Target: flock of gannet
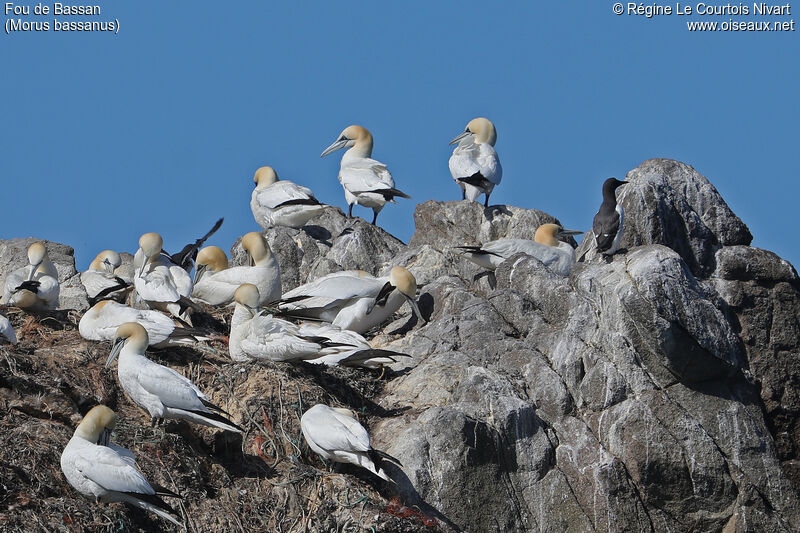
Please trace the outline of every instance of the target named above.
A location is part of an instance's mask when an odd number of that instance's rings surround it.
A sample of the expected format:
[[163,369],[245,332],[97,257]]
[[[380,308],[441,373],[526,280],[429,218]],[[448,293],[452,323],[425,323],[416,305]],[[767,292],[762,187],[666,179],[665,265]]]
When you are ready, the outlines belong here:
[[[416,301],[417,281],[410,271],[397,265],[383,276],[374,276],[358,269],[331,273],[282,294],[280,266],[262,232],[249,232],[240,239],[249,265],[231,267],[222,248],[202,245],[222,224],[221,218],[205,236],[172,255],[164,251],[162,235],[151,231],[140,236],[132,267],[122,261],[119,251],[102,250],[80,276],[93,306],[80,319],[79,332],[87,340],[113,342],[105,367],[109,368],[118,357],[117,378],[128,399],[148,413],[154,424],[163,419],[178,419],[238,433],[245,432],[223,409],[212,403],[197,385],[177,371],[148,359],[147,347],[160,348],[206,341],[205,333],[192,327],[191,314],[203,310],[199,304],[234,307],[228,340],[230,360],[244,364],[262,360],[348,366],[378,369],[409,355],[372,347],[363,334],[386,321],[406,302],[415,316],[425,322]],[[96,406],[87,413],[62,453],[61,465],[68,482],[81,493],[102,502],[122,501],[148,510],[180,526],[177,514],[160,496],[181,497],[149,483],[137,468],[133,453],[108,442],[117,416],[106,406]],[[326,460],[356,464],[387,481],[393,481],[384,468],[388,462],[402,468],[398,460],[371,447],[369,435],[351,410],[317,404],[301,416],[301,429],[310,449]],[[338,175],[351,217],[353,204],[373,209],[373,225],[382,208],[397,197],[410,198],[396,187],[387,166],[371,158],[374,138],[366,128],[352,124],[321,155],[345,148]],[[482,193],[487,207],[492,190],[501,183],[502,169],[495,147],[497,132],[490,120],[476,117],[450,144],[458,143],[449,161],[450,171],[464,198],[475,202]],[[256,170],[250,205],[255,222],[265,230],[275,226],[300,228],[326,209],[307,188],[279,178],[273,167],[265,166]],[[566,277],[576,260],[573,246],[558,239],[581,233],[544,223],[536,229],[534,240],[500,239],[475,246],[457,246],[467,259],[490,271],[506,259],[519,252],[535,257],[554,273]],[[35,241],[27,250],[28,264],[6,275],[2,303],[31,311],[55,310],[59,295],[58,273],[43,244]],[[603,185],[603,202],[594,220],[592,232],[596,252],[609,256],[618,250],[625,220],[614,191],[626,182],[610,178]],[[7,318],[0,314],[0,335],[14,345],[18,340]]]

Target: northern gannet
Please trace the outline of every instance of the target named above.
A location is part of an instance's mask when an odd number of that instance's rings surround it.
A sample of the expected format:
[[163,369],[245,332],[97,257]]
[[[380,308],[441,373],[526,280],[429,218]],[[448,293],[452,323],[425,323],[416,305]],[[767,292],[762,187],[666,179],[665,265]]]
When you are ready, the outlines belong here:
[[116,414],[106,406],[98,405],[91,409],[83,418],[62,453],[60,462],[62,471],[72,487],[85,496],[93,497],[98,502],[125,502],[156,514],[180,527],[184,525],[175,517],[176,511],[163,501],[160,496],[180,497],[180,495],[156,485],[151,485],[138,469],[132,452],[109,442],[111,432],[116,425]]
[[184,268],[176,264],[162,251],[163,243],[162,237],[157,233],[146,233],[139,238],[139,248],[134,257],[134,265],[136,269],[134,280],[134,285],[137,295],[151,307],[167,311],[177,317],[185,318],[181,312],[181,305],[177,302],[182,302],[189,297],[192,291],[192,279]]
[[14,329],[7,317],[0,315],[0,337],[4,338],[13,345],[16,345],[18,341],[17,340],[16,334]]
[[562,276],[568,276],[571,268],[575,261],[575,252],[571,245],[561,241],[557,238],[580,234],[580,231],[566,230],[555,224],[542,224],[536,229],[534,241],[523,239],[500,239],[488,242],[480,246],[459,246],[466,258],[477,265],[490,270],[494,270],[506,259],[517,253],[524,253],[538,259],[551,271]]
[[118,379],[127,396],[136,404],[147,411],[155,423],[157,419],[181,419],[234,432],[243,432],[244,430],[220,414],[226,412],[210,402],[194,383],[174,370],[151,361],[144,355],[148,344],[148,335],[144,327],[137,323],[131,322],[121,325],[117,330],[113,347],[106,363],[107,369],[119,354]]
[[388,454],[372,448],[369,435],[365,428],[357,421],[353,412],[347,409],[333,408],[323,404],[317,404],[305,412],[301,418],[301,430],[310,448],[326,460],[344,463],[350,463],[363,467],[386,481],[394,482],[385,472],[383,468],[384,462],[390,462],[398,466],[402,466],[398,460]]
[[266,165],[256,170],[253,180],[257,184],[251,196],[250,207],[256,222],[265,230],[275,226],[283,226],[293,228],[299,228],[303,226],[311,219],[322,213],[326,206],[321,204],[314,196],[311,190],[287,180],[279,180],[278,175],[272,167]]
[[399,266],[394,266],[388,276],[376,278],[360,271],[349,271],[330,274],[289,291],[282,296],[280,308],[291,316],[315,318],[331,323],[341,328],[363,333],[373,327],[382,323],[402,306],[403,302],[408,301],[414,313],[424,321],[416,302],[416,280],[408,270]]
[[352,206],[356,204],[373,209],[374,214],[372,225],[376,223],[377,215],[387,202],[394,202],[394,197],[411,198],[395,187],[394,181],[385,164],[371,158],[373,146],[373,137],[367,129],[357,125],[351,125],[343,130],[338,139],[322,152],[321,157],[343,148],[349,148],[342,156],[338,178],[343,187],[348,207],[348,216],[352,217]]
[[596,242],[596,250],[604,255],[612,256],[619,248],[624,228],[624,213],[621,205],[616,202],[616,188],[629,183],[612,177],[605,181],[602,188],[603,201],[593,220],[593,227],[592,231]]
[[121,268],[122,262],[120,254],[112,250],[104,250],[95,257],[87,270],[80,274],[80,279],[91,302],[99,298],[112,299],[119,301],[123,300],[132,286],[132,279],[126,277]]
[[58,305],[60,288],[57,269],[50,259],[44,245],[40,242],[34,242],[28,247],[27,254],[29,264],[13,271],[5,279],[4,285],[3,304],[33,310],[54,310]]
[[318,357],[305,361],[314,364],[324,364],[330,366],[339,366],[356,367],[372,369],[378,369],[398,361],[397,357],[409,357],[408,355],[388,350],[378,349],[373,349],[366,339],[358,333],[350,330],[345,330],[331,324],[319,324],[301,323],[299,326],[301,335],[323,337],[336,344],[335,346],[322,348]]
[[488,207],[489,197],[494,187],[500,184],[502,177],[502,167],[494,147],[497,137],[496,130],[492,122],[485,118],[479,117],[470,121],[463,132],[451,141],[450,144],[458,144],[449,160],[449,167],[453,178],[462,190],[462,198],[476,201],[480,194],[485,194],[485,206]]
[[249,266],[228,267],[228,262],[224,252],[216,247],[205,247],[198,255],[192,297],[211,305],[224,305],[232,302],[235,291],[241,284],[250,283],[257,287],[261,298],[258,305],[263,305],[279,300],[281,290],[280,267],[265,238],[258,232],[250,232],[242,237],[242,247],[247,253]]
[[117,329],[123,324],[129,322],[137,322],[147,330],[149,346],[160,348],[177,345],[188,345],[204,338],[194,335],[195,331],[176,326],[175,321],[159,311],[134,309],[124,304],[108,300],[104,300],[97,303],[84,313],[79,322],[79,332],[84,339],[96,341],[113,341],[116,337]]

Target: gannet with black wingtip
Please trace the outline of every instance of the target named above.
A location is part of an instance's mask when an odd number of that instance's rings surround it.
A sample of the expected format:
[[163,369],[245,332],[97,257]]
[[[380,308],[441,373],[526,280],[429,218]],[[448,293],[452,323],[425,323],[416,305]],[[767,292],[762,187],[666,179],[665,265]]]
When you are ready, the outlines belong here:
[[411,357],[406,354],[380,349],[373,349],[366,339],[358,333],[350,330],[345,330],[331,324],[319,324],[301,323],[299,326],[301,335],[315,336],[325,338],[337,345],[320,350],[319,357],[305,361],[314,364],[324,364],[330,366],[342,366],[375,369],[397,362],[399,357]]
[[143,326],[148,333],[148,345],[158,348],[181,345],[190,345],[207,338],[198,335],[197,331],[176,326],[175,321],[159,311],[134,309],[124,304],[108,300],[104,300],[97,303],[84,313],[79,322],[79,332],[84,339],[95,341],[113,341],[116,337],[117,329],[123,324],[129,322],[136,322]]
[[126,277],[121,268],[122,262],[120,254],[112,250],[104,250],[95,257],[87,270],[81,273],[80,278],[90,300],[95,300],[101,293],[103,298],[121,301],[125,298],[132,285],[132,279]]
[[116,425],[116,414],[105,405],[98,405],[91,409],[83,418],[62,453],[60,462],[62,471],[70,485],[83,495],[93,497],[96,502],[124,502],[154,513],[180,527],[184,526],[174,515],[178,513],[160,498],[161,496],[182,497],[177,494],[157,485],[151,485],[137,468],[134,455],[131,451],[109,442],[111,432]]
[[386,473],[383,468],[384,462],[389,462],[401,467],[401,463],[395,458],[384,452],[372,448],[369,435],[365,428],[359,423],[352,411],[341,408],[333,408],[323,404],[317,404],[305,412],[301,418],[301,430],[310,448],[324,459],[335,462],[355,464],[368,470],[386,481],[394,482]]
[[210,402],[207,398],[193,382],[174,370],[149,360],[144,354],[148,344],[148,335],[144,327],[133,321],[120,326],[117,330],[112,350],[105,365],[107,369],[119,355],[118,376],[120,384],[128,397],[136,404],[148,412],[154,423],[158,419],[181,419],[234,432],[243,432],[244,430],[220,414],[226,412]]
[[281,290],[280,267],[265,238],[258,232],[250,232],[242,237],[242,247],[247,252],[249,266],[227,267],[227,258],[222,250],[216,247],[205,247],[198,255],[192,297],[211,305],[225,305],[233,301],[235,291],[241,284],[250,283],[257,287],[260,295],[259,306],[277,301],[280,297]]
[[280,308],[291,316],[314,318],[331,323],[341,328],[363,333],[373,327],[382,323],[402,306],[407,301],[418,318],[425,320],[420,311],[415,300],[417,287],[415,278],[408,270],[400,266],[395,266],[390,271],[389,275],[377,278],[360,271],[349,271],[330,274],[289,291],[282,296]]
[[29,310],[54,310],[58,305],[60,286],[58,279],[58,273],[55,266],[50,259],[46,247],[40,242],[34,242],[28,247],[27,254],[29,264],[13,271],[5,279],[4,285],[3,304]]
[[459,246],[467,259],[481,267],[494,271],[503,261],[517,253],[524,253],[536,258],[543,263],[548,270],[563,276],[568,276],[572,266],[575,262],[575,252],[571,245],[558,239],[558,237],[564,237],[580,234],[580,231],[570,230],[565,230],[556,224],[542,224],[536,229],[534,241],[523,239],[500,239],[488,242],[480,246]]
[[597,251],[607,256],[613,256],[619,248],[624,228],[624,213],[621,205],[616,200],[616,189],[628,183],[612,177],[607,179],[604,183],[602,189],[603,201],[593,220],[593,232]]
[[152,308],[163,310],[181,318],[186,318],[181,309],[179,302],[191,295],[193,286],[191,278],[184,268],[172,262],[162,250],[163,246],[163,238],[157,233],[144,233],[139,240],[139,248],[134,257],[134,265],[136,269],[134,280],[134,285],[137,295]]
[[275,170],[269,166],[264,166],[256,170],[253,180],[257,185],[252,193],[250,205],[255,221],[265,230],[275,226],[283,226],[293,228],[299,228],[305,225],[308,221],[322,213],[326,206],[320,203],[314,196],[311,190],[287,180],[280,180]]
[[462,198],[476,201],[480,194],[485,194],[485,206],[488,207],[489,197],[495,186],[500,184],[502,177],[502,167],[494,147],[497,137],[496,130],[492,122],[485,118],[479,117],[470,121],[463,132],[451,141],[450,144],[458,144],[449,160],[449,167],[453,178],[462,190]]
[[378,214],[387,202],[394,202],[394,197],[411,198],[395,187],[395,183],[385,164],[371,158],[373,146],[373,138],[371,134],[366,128],[356,125],[351,125],[343,130],[338,139],[322,152],[321,157],[343,148],[349,148],[342,156],[338,178],[343,187],[348,207],[348,216],[352,217],[352,206],[356,204],[373,209],[374,214],[372,225],[376,223]]
[[5,338],[10,344],[15,345],[18,343],[17,337],[14,329],[7,317],[0,315],[0,337]]

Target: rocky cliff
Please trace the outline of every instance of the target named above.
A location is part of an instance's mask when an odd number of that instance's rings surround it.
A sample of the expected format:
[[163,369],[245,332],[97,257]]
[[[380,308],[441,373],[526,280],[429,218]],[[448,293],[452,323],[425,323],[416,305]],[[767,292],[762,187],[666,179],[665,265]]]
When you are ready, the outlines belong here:
[[[331,209],[302,230],[279,228],[265,233],[282,266],[284,290],[334,270],[360,268],[379,275],[397,263],[409,268],[420,284],[420,306],[430,321],[419,324],[406,307],[374,334],[371,344],[413,355],[379,379],[377,373],[286,364],[236,365],[228,362],[223,343],[155,354],[153,358],[187,371],[249,431],[243,439],[180,424],[168,425],[165,433],[153,433],[146,418],[119,393],[113,375],[101,370],[105,348],[76,339],[68,315],[55,327],[25,323],[28,331],[17,348],[4,347],[5,361],[0,361],[0,393],[7,432],[0,473],[8,512],[0,511],[0,524],[23,529],[35,519],[49,528],[98,530],[117,524],[140,529],[169,527],[119,506],[101,509],[80,499],[58,476],[56,457],[87,403],[102,401],[121,411],[120,441],[137,451],[144,471],[186,497],[183,507],[195,531],[252,530],[332,531],[358,527],[383,531],[445,530],[484,531],[800,531],[800,425],[800,281],[793,266],[770,252],[750,247],[751,234],[708,180],[687,165],[669,160],[650,160],[628,173],[620,198],[627,216],[622,251],[611,260],[596,259],[577,264],[567,279],[550,273],[535,259],[521,254],[508,259],[491,275],[455,254],[453,247],[505,237],[531,238],[537,225],[557,220],[541,211],[463,202],[425,202],[415,212],[416,231],[408,246],[380,229]],[[300,411],[319,400],[356,408],[373,436],[373,444],[400,459],[404,469],[393,472],[398,486],[385,485],[349,467],[330,474],[302,441],[297,423]],[[207,323],[224,333],[228,315],[216,313]],[[51,446],[37,448],[33,436],[44,428]],[[236,244],[231,251],[235,263],[242,255]],[[25,318],[14,314],[11,321],[20,326]]]

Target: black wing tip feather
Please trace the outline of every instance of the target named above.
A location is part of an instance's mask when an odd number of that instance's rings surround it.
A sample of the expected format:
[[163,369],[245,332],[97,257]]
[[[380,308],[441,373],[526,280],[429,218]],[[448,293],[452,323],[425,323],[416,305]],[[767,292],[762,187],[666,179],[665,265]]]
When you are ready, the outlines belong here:
[[[134,492],[125,492],[123,493],[135,498],[141,500],[154,506],[160,509],[176,516],[180,516],[180,514],[162,499],[159,494],[146,494]],[[178,497],[182,499],[180,495],[174,495]],[[175,494],[173,493],[169,495]]]
[[155,490],[157,496],[164,496],[177,498],[183,500],[183,496],[168,489],[160,485],[154,483],[150,483],[151,487]]
[[383,462],[388,462],[394,464],[395,466],[402,467],[403,465],[399,460],[385,452],[372,448],[371,448],[369,453],[370,457],[376,465],[380,467]]
[[[190,412],[213,421],[220,422],[227,425],[232,427],[243,433],[246,431],[244,429],[228,419],[215,412],[211,412],[195,410],[187,410],[187,412]],[[215,406],[215,407],[221,411],[221,409]],[[210,406],[209,409],[213,409]]]
[[230,413],[227,412],[211,402],[207,400],[200,398],[201,402],[205,406],[214,411],[230,416]]

